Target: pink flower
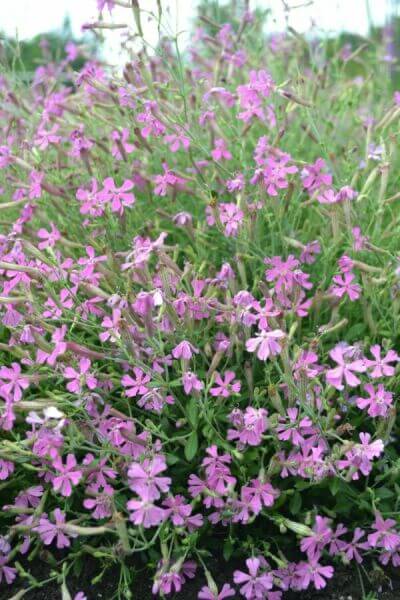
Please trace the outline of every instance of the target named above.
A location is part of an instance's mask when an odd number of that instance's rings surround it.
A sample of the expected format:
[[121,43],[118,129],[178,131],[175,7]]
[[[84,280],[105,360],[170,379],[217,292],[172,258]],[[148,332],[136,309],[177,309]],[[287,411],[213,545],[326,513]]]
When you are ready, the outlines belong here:
[[100,11],[102,11],[106,6],[110,13],[111,14],[115,6],[114,1],[115,0],[97,0],[97,9]]
[[265,122],[268,121],[271,128],[276,125],[276,120],[275,113],[272,106],[270,105],[266,107],[267,113],[267,117],[259,99],[249,100],[245,104],[245,109],[237,114],[237,118],[244,121],[245,123],[249,123],[253,119],[257,118],[261,121]]
[[336,285],[331,286],[331,293],[341,299],[344,295],[348,295],[349,299],[353,301],[357,300],[360,296],[361,292],[361,286],[356,283],[352,283],[355,278],[354,274],[350,272],[346,272],[342,275],[337,275],[333,277],[333,280]]
[[169,189],[181,189],[184,187],[185,181],[182,177],[175,175],[172,170],[169,169],[167,164],[163,164],[164,173],[155,176],[154,180],[156,185],[154,191],[155,194],[159,196],[166,196]]
[[[234,95],[223,87],[213,87],[202,97],[206,103],[213,96],[217,96],[229,109],[235,105],[235,99]],[[207,111],[208,116],[210,113],[214,115],[213,111]]]
[[372,469],[371,461],[381,455],[384,449],[384,445],[381,439],[370,442],[371,438],[371,434],[361,432],[360,437],[361,443],[355,445],[344,454],[346,458],[336,462],[337,467],[340,469],[350,468],[351,479],[355,480],[359,479],[359,470],[364,476],[368,476]]
[[13,567],[8,566],[9,557],[0,555],[0,584],[4,578],[6,583],[9,585],[14,581],[17,575],[17,569]]
[[293,366],[294,377],[296,380],[300,380],[302,375],[311,379],[317,377],[318,375],[324,369],[318,364],[318,355],[314,352],[307,350],[303,350]]
[[368,398],[357,397],[356,402],[357,408],[363,409],[368,408],[368,414],[372,417],[382,417],[386,416],[389,408],[392,404],[393,394],[384,389],[383,384],[379,384],[376,391],[372,384],[366,384],[363,389],[369,394]]
[[128,128],[123,128],[121,132],[117,130],[114,130],[111,135],[111,137],[114,142],[112,149],[112,154],[117,160],[121,160],[126,159],[128,154],[132,153],[135,149],[135,145],[128,143],[128,139],[130,134]]
[[292,291],[294,287],[300,286],[306,289],[312,289],[312,284],[308,281],[309,275],[304,273],[298,268],[300,264],[298,260],[293,255],[289,255],[287,259],[283,261],[280,256],[275,256],[271,258],[265,258],[264,263],[272,267],[265,270],[265,275],[267,282],[275,282],[275,290],[278,292],[283,292],[288,293]]
[[162,390],[158,388],[152,387],[137,401],[138,406],[154,412],[160,414],[164,408],[165,405],[167,404],[171,405],[175,403],[174,397],[170,395],[166,395]]
[[398,363],[400,359],[397,353],[393,350],[389,350],[384,358],[381,355],[381,348],[378,344],[370,347],[370,351],[375,360],[365,359],[365,364],[367,369],[371,369],[369,376],[372,378],[377,378],[385,376],[390,377],[394,375],[395,371],[395,367],[390,364],[393,363]]
[[330,524],[330,519],[317,515],[315,519],[315,523],[313,527],[313,533],[311,536],[303,538],[301,541],[300,547],[302,552],[306,552],[310,561],[317,559],[320,555],[325,546],[329,544],[332,538],[333,533]]
[[[72,143],[72,147],[69,153],[70,156],[76,157],[80,159],[84,156],[87,156],[89,151],[95,143],[84,135],[84,126],[80,125],[77,129],[73,130],[70,135],[69,138]],[[84,76],[84,71],[81,71],[80,76]],[[79,77],[78,75],[77,82],[78,84]]]
[[[70,41],[64,46],[64,52],[65,50],[67,60],[71,62],[75,61],[78,58],[80,50],[78,46],[74,43],[74,42]],[[76,598],[73,599],[76,600]]]
[[221,222],[225,227],[225,235],[228,237],[236,237],[238,233],[241,224],[243,220],[244,214],[242,210],[233,203],[222,203],[218,205],[219,217]]
[[44,241],[38,243],[38,248],[41,250],[48,248],[53,248],[58,240],[62,237],[60,233],[53,223],[50,223],[51,229],[50,233],[46,229],[42,228],[37,231],[37,236]]
[[198,497],[201,494],[205,491],[206,491],[206,487],[205,482],[195,475],[191,474],[188,481],[188,490],[190,495],[194,498]]
[[228,49],[232,47],[232,38],[233,32],[232,25],[229,23],[225,23],[227,24],[222,25],[218,32],[216,36],[217,39],[225,49]]
[[262,441],[262,435],[267,429],[268,425],[266,409],[260,408],[258,409],[248,406],[244,413],[239,409],[235,409],[229,416],[230,422],[234,425],[235,429],[229,429],[227,435],[227,440],[232,440],[237,439],[241,448],[246,445],[255,446],[260,445]]
[[136,462],[131,464],[128,471],[129,485],[130,489],[135,492],[140,496],[150,501],[159,500],[161,493],[167,493],[171,484],[171,479],[168,477],[161,477],[158,475],[167,469],[165,457],[158,455],[151,459],[145,459],[141,464]]
[[321,247],[319,241],[313,241],[305,245],[300,256],[300,261],[307,264],[313,264],[316,259],[316,255],[321,253]]
[[156,574],[155,580],[152,589],[152,593],[156,594],[160,591],[163,595],[168,595],[175,590],[175,592],[180,592],[185,580],[181,573],[176,572],[172,567],[169,572],[165,572],[164,569],[159,573]]
[[270,317],[274,317],[279,315],[281,311],[275,307],[273,300],[268,297],[262,302],[254,301],[250,298],[243,312],[242,321],[247,326],[257,324],[259,329],[265,330],[269,330],[269,321]]
[[395,567],[399,567],[400,565],[400,545],[396,547],[396,549],[385,552],[382,553],[379,557],[379,562],[384,565],[387,566],[390,561],[394,568]]
[[240,101],[241,106],[246,107],[250,104],[259,104],[262,98],[268,97],[275,88],[274,82],[271,76],[267,71],[263,70],[256,71],[251,69],[249,77],[249,83],[237,86],[237,91]]
[[143,372],[140,368],[134,366],[133,371],[136,377],[134,378],[127,374],[122,377],[121,382],[126,389],[125,393],[127,397],[134,397],[138,395],[142,395],[146,394],[149,390],[146,384],[150,382],[151,377]]
[[113,178],[109,177],[103,181],[103,189],[99,194],[99,198],[104,202],[110,203],[111,211],[117,213],[121,216],[124,212],[124,208],[132,206],[136,200],[134,194],[129,191],[134,187],[134,183],[130,180],[125,180],[121,187],[118,188],[115,183]]
[[302,170],[301,175],[302,182],[305,189],[310,193],[324,186],[330,186],[332,182],[332,175],[328,173],[324,172],[326,165],[325,161],[321,158],[318,158],[314,164],[310,164],[305,166]]
[[71,309],[74,304],[70,291],[66,289],[62,289],[59,295],[59,299],[56,303],[50,296],[45,303],[46,308],[48,309],[43,312],[43,317],[48,318],[59,320],[63,313],[63,309]]
[[6,168],[7,167],[13,162],[13,158],[11,155],[11,149],[7,146],[4,145],[0,146],[0,169]]
[[358,193],[349,186],[344,186],[339,189],[339,190],[337,194],[337,200],[338,202],[342,202],[346,200],[353,200],[357,197]]
[[229,397],[230,395],[239,393],[241,388],[241,384],[239,380],[235,380],[235,373],[232,371],[226,371],[223,377],[218,373],[216,374],[215,381],[216,387],[210,388],[210,394],[213,396],[217,396],[225,398]]
[[138,121],[145,124],[141,131],[141,135],[145,138],[152,136],[159,137],[163,135],[166,130],[165,126],[155,115],[157,111],[157,103],[154,101],[145,101],[145,108],[144,112],[138,113],[136,117]]
[[121,325],[122,316],[121,314],[121,310],[117,309],[113,309],[112,316],[106,316],[101,323],[102,327],[106,328],[106,331],[102,332],[99,337],[102,342],[109,340],[114,343],[118,341],[120,337],[120,333],[119,329]]
[[232,193],[244,189],[245,183],[244,175],[242,173],[238,173],[233,179],[226,180],[226,187],[228,191]]
[[94,217],[98,217],[104,214],[104,203],[101,196],[101,192],[99,192],[98,187],[97,181],[92,177],[92,185],[91,190],[87,190],[83,188],[78,188],[76,192],[76,198],[81,202],[80,213],[84,215],[88,214],[89,215]]
[[333,577],[334,569],[332,566],[322,566],[315,559],[307,563],[303,562],[298,565],[296,572],[299,582],[300,589],[307,589],[312,582],[317,590],[322,589],[327,586],[325,579],[329,579]]
[[265,98],[270,96],[271,92],[275,89],[275,84],[270,74],[265,70],[258,70],[260,71],[251,70],[249,78],[250,80],[248,86],[252,90],[256,91],[256,92]]
[[[215,121],[215,115],[214,111],[205,111],[199,115],[199,123],[203,128],[209,120],[210,123],[211,122]],[[234,99],[232,95],[232,101],[233,99],[232,106],[234,103]]]
[[54,330],[52,334],[52,341],[54,346],[50,354],[44,351],[39,349],[37,353],[37,359],[36,359],[39,364],[43,364],[47,362],[50,366],[54,366],[56,364],[57,360],[60,355],[64,354],[67,349],[67,344],[64,340],[67,330],[67,325],[62,325],[61,327]]
[[263,330],[258,332],[257,336],[246,341],[246,350],[249,352],[257,352],[257,356],[260,360],[265,361],[271,356],[277,355],[281,352],[282,348],[277,340],[284,338],[285,334],[282,330],[276,329],[277,330],[269,331]]
[[29,379],[21,375],[21,367],[19,363],[13,362],[10,367],[2,366],[0,369],[0,395],[7,400],[9,398],[14,402],[20,401],[23,395],[23,391],[29,387]]
[[164,500],[163,505],[167,509],[168,516],[171,520],[174,526],[179,527],[184,526],[186,520],[190,515],[192,511],[192,506],[189,504],[187,504],[185,499],[181,494],[176,496],[172,496]]
[[178,132],[177,133],[164,136],[164,140],[169,146],[171,152],[175,153],[181,148],[184,150],[188,150],[190,146],[190,138],[185,135],[184,132]]
[[375,515],[375,520],[371,527],[376,531],[368,535],[368,542],[371,547],[383,548],[386,550],[394,550],[400,543],[400,534],[393,530],[397,524],[394,519],[384,519],[378,511]]
[[354,531],[353,537],[352,541],[347,543],[342,550],[345,556],[349,561],[356,560],[357,563],[361,564],[362,560],[363,560],[359,550],[368,550],[370,546],[367,542],[360,542],[361,538],[365,535],[364,531],[357,527]]
[[[224,495],[228,492],[229,488],[235,484],[237,480],[232,476],[228,466],[231,462],[231,456],[228,454],[219,455],[217,445],[213,445],[206,449],[207,457],[202,461],[202,465],[205,469],[207,479],[206,484],[208,488],[220,495]],[[195,487],[201,486],[200,480],[191,477],[191,486],[195,485]],[[191,492],[193,496],[193,486]]]
[[185,340],[181,341],[172,351],[172,355],[175,359],[179,359],[190,360],[195,352],[197,355],[199,351],[189,342]]
[[250,181],[253,184],[261,182],[269,196],[278,196],[278,190],[289,188],[288,175],[296,173],[298,169],[295,165],[285,166],[289,160],[291,158],[287,155],[277,160],[274,158],[268,158],[264,166],[256,170],[254,175]]
[[220,592],[214,587],[213,591],[209,586],[205,586],[199,591],[198,598],[200,600],[223,600],[229,597],[234,597],[235,593],[234,589],[228,584],[224,584]]
[[109,517],[112,515],[113,505],[112,498],[114,491],[112,487],[107,484],[104,489],[101,493],[96,490],[96,488],[88,488],[87,492],[92,492],[96,495],[92,498],[86,498],[83,502],[84,507],[88,509],[93,511],[91,516],[95,519],[101,519]]
[[186,561],[182,564],[182,560],[178,560],[175,564],[171,564],[170,560],[164,559],[159,562],[152,590],[153,594],[161,593],[162,596],[167,595],[174,591],[179,592],[186,578],[190,579],[194,578],[197,566],[194,561]]
[[188,371],[183,374],[182,379],[183,386],[185,393],[189,395],[192,391],[199,392],[204,388],[204,384],[192,371]]
[[64,465],[60,456],[56,457],[53,462],[53,468],[60,474],[55,476],[52,480],[53,489],[60,492],[64,496],[69,497],[72,493],[72,487],[79,483],[83,474],[81,470],[75,468],[77,464],[74,454],[68,454],[66,460],[66,464]]
[[322,192],[317,195],[317,199],[320,204],[335,204],[339,202],[338,196],[334,190],[330,188],[323,190]]
[[190,533],[203,525],[203,518],[201,514],[191,516],[193,509],[191,505],[186,502],[185,498],[181,494],[176,496],[171,496],[165,500],[164,499],[163,505],[166,509],[169,518],[176,527],[186,526]]
[[86,385],[88,389],[92,390],[96,388],[98,383],[97,379],[93,375],[88,372],[91,366],[91,361],[87,358],[81,358],[79,364],[79,371],[78,371],[71,367],[66,367],[63,373],[65,378],[71,380],[66,386],[69,391],[73,393],[78,394],[82,393],[83,386]]
[[363,235],[361,231],[361,228],[357,226],[352,229],[353,245],[353,249],[356,253],[366,248],[368,243],[368,237]]
[[250,483],[242,488],[241,493],[242,500],[247,504],[254,514],[258,515],[261,511],[263,506],[268,507],[272,506],[279,495],[279,491],[272,487],[272,485],[268,482],[264,482],[257,478],[250,481]]
[[37,132],[36,137],[34,141],[35,145],[37,145],[40,150],[44,150],[51,144],[59,144],[61,140],[61,136],[55,135],[59,128],[59,124],[55,124],[50,130],[46,131],[44,128],[40,127]]
[[261,564],[262,562],[260,558],[248,558],[246,563],[249,573],[246,573],[236,570],[233,575],[235,584],[241,585],[240,592],[247,600],[261,599],[265,598],[266,592],[273,587],[273,578],[271,573],[260,573]]
[[215,146],[211,153],[212,156],[215,161],[223,160],[223,159],[227,160],[231,160],[232,159],[232,155],[231,154],[227,148],[226,143],[224,139],[219,139],[215,140]]
[[44,178],[44,173],[39,172],[35,171],[32,171],[29,176],[30,185],[28,197],[32,200],[33,199],[40,198],[42,194],[42,182]]
[[174,223],[175,224],[182,227],[188,226],[188,228],[192,226],[193,222],[193,217],[190,213],[183,211],[180,212],[174,215],[173,219],[172,219]]
[[68,537],[64,530],[64,527],[66,519],[65,514],[59,508],[55,508],[54,513],[55,524],[48,519],[46,514],[42,515],[39,520],[39,525],[33,528],[40,536],[41,539],[45,545],[50,545],[56,538],[56,545],[58,549],[66,548],[70,546],[70,541],[69,537],[77,537],[77,534],[68,533]]
[[302,445],[306,436],[312,436],[316,431],[312,426],[312,420],[308,417],[299,418],[299,409],[292,407],[287,409],[287,415],[288,419],[284,417],[279,417],[279,423],[276,428],[278,435],[278,439],[284,441],[291,441],[293,445]]
[[91,246],[87,246],[85,247],[86,255],[88,256],[80,257],[78,260],[78,264],[83,265],[88,265],[92,266],[97,264],[101,262],[105,262],[107,260],[107,256],[106,255],[96,256],[96,254],[95,249]]
[[329,356],[336,362],[338,366],[327,371],[326,376],[327,382],[338,390],[344,390],[343,379],[351,387],[355,387],[360,384],[360,379],[353,373],[356,372],[361,373],[366,371],[365,361],[361,359],[351,361],[352,347],[341,345],[343,344],[338,344],[329,352]]
[[335,530],[333,531],[331,539],[329,546],[329,554],[332,556],[339,554],[347,547],[347,543],[340,538],[348,532],[348,530],[343,524],[339,523]]
[[7,479],[14,471],[14,463],[0,458],[0,481],[3,481]]
[[166,520],[168,516],[168,512],[157,506],[148,498],[143,497],[137,500],[133,499],[127,502],[127,509],[132,512],[129,518],[136,525],[141,525],[146,528],[157,526]]

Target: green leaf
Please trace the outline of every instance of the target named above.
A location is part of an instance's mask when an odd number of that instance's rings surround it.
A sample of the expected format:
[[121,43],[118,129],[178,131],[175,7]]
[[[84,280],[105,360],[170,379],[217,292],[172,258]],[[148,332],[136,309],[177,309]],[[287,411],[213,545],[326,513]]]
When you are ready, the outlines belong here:
[[297,492],[292,496],[292,497],[289,504],[290,511],[295,515],[299,513],[302,505],[302,501],[301,494]]
[[185,447],[184,453],[186,458],[189,462],[193,459],[197,452],[198,448],[198,437],[196,431],[192,431],[191,435],[189,437]]
[[223,556],[226,561],[228,561],[231,557],[233,553],[234,548],[232,542],[230,538],[228,538],[225,542],[223,548]]
[[198,402],[196,398],[192,397],[187,405],[187,408],[186,408],[188,419],[193,428],[197,428],[199,419]]
[[356,324],[352,326],[347,330],[346,335],[346,339],[351,340],[357,340],[362,338],[365,333],[366,329],[366,327],[364,323],[356,323]]
[[167,464],[171,466],[177,463],[181,459],[175,455],[171,454],[167,454]]
[[381,487],[383,488],[379,488],[376,492],[376,496],[381,499],[386,499],[391,498],[394,496],[394,492],[386,487]]
[[300,480],[295,482],[295,486],[298,490],[302,490],[307,489],[311,487],[309,481],[304,481]]
[[329,482],[329,488],[333,496],[336,496],[340,488],[340,480],[337,478],[335,478]]
[[79,577],[80,576],[82,572],[83,566],[82,558],[78,556],[77,560],[74,561],[73,566],[73,572],[75,577]]

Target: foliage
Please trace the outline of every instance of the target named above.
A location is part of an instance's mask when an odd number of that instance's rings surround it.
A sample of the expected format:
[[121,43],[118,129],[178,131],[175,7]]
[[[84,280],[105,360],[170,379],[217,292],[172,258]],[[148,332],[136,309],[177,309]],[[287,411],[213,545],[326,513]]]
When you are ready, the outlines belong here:
[[[70,20],[66,18],[60,31],[54,31],[38,35],[28,40],[18,40],[8,37],[4,34],[0,34],[1,52],[1,64],[4,70],[12,71],[18,73],[20,78],[24,75],[29,80],[39,65],[51,61],[60,62],[65,59],[69,52],[71,52],[74,44],[82,44],[82,40],[75,40],[72,34]],[[72,68],[76,71],[82,68],[85,61],[83,55],[76,55],[70,63]],[[93,54],[93,47],[91,51]]]
[[[223,599],[237,592],[247,598],[282,599],[288,590],[322,589],[339,563],[374,561],[383,566],[400,564],[398,413],[399,282],[398,151],[400,93],[392,94],[391,72],[380,45],[373,43],[351,50],[289,32],[262,39],[257,17],[245,10],[234,24],[214,24],[216,36],[200,28],[187,58],[181,56],[175,40],[164,40],[156,57],[143,50],[118,79],[95,60],[88,60],[77,74],[70,68],[73,56],[37,69],[29,85],[6,75],[1,79],[3,144],[0,148],[2,234],[1,241],[0,494],[1,506],[0,577],[10,584],[23,578],[29,591],[39,584],[20,564],[46,549],[51,578],[59,581],[66,598],[70,574],[79,573],[87,553],[99,559],[99,579],[113,563],[122,569],[117,595],[131,598],[137,554],[155,571],[154,592],[166,595],[179,589],[198,567],[207,578],[198,598]],[[219,592],[210,570],[213,554],[244,562]],[[112,11],[113,1],[99,3]]]

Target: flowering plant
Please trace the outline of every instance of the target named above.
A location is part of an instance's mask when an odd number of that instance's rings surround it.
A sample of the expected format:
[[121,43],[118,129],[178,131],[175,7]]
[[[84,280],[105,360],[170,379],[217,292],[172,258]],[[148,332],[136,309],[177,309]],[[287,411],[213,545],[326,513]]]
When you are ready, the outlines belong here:
[[[138,554],[155,567],[153,592],[164,596],[180,590],[197,570],[205,572],[198,598],[283,599],[286,592],[325,587],[338,565],[375,559],[383,565],[400,566],[400,530],[398,522],[399,424],[396,408],[398,384],[399,269],[397,261],[399,223],[395,213],[399,99],[381,91],[390,84],[385,76],[351,79],[345,68],[350,58],[339,53],[324,65],[304,56],[304,39],[287,35],[263,39],[256,14],[246,10],[221,26],[204,17],[188,57],[183,59],[170,40],[163,40],[161,56],[139,51],[120,77],[89,56],[79,74],[71,71],[68,55],[61,64],[50,62],[38,68],[30,85],[17,95],[14,78],[0,77],[2,142],[0,157],[4,232],[1,237],[0,497],[1,501],[0,580],[10,584],[24,571],[19,558],[33,556],[44,546],[53,553],[54,577],[63,577],[65,590],[71,568],[79,570],[85,552],[122,568],[119,596],[132,598],[132,557]],[[210,571],[209,558],[214,554],[243,561],[243,566],[218,588]],[[120,2],[98,1],[106,17]],[[141,31],[140,4],[133,2],[136,27]],[[362,48],[372,65],[374,48]],[[371,157],[373,141],[383,150]]]

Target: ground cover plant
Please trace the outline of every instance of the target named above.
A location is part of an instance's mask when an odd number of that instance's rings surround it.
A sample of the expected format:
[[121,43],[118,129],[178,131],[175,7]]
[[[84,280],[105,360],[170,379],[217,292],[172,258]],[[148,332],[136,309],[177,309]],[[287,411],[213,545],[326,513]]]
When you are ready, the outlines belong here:
[[[278,600],[293,592],[324,588],[338,566],[351,564],[360,577],[360,589],[368,585],[368,570],[400,566],[398,370],[400,277],[398,191],[400,94],[392,89],[391,73],[396,64],[387,46],[368,40],[357,48],[310,41],[293,31],[265,38],[258,15],[246,5],[221,26],[203,14],[187,55],[181,56],[178,40],[164,38],[155,52],[145,45],[118,74],[71,43],[61,64],[45,58],[29,85],[5,70],[1,77],[1,237],[0,498],[1,504],[0,581],[14,598],[27,597],[47,581],[58,582],[64,600],[71,599],[68,580],[79,575],[88,556],[98,561],[97,583],[119,568],[115,597],[135,598],[134,583],[142,564],[153,570],[155,595],[175,594],[199,571],[206,577],[197,597],[204,600],[230,598]],[[217,587],[212,571],[215,556],[238,564],[231,578]],[[140,38],[145,11],[135,2],[125,8]],[[30,572],[30,563],[39,557],[51,567],[45,581]],[[104,28],[115,2],[99,0],[104,19],[93,27]],[[78,73],[69,66],[80,54],[86,61]],[[75,594],[75,600],[91,599],[88,590]]]

